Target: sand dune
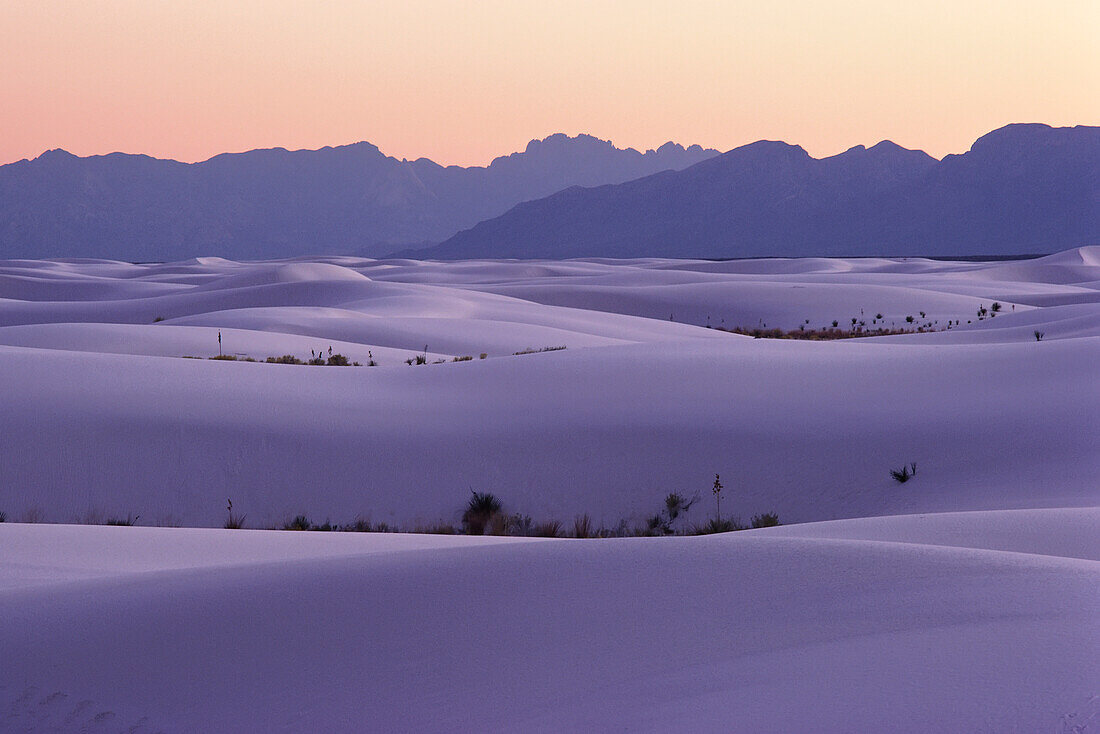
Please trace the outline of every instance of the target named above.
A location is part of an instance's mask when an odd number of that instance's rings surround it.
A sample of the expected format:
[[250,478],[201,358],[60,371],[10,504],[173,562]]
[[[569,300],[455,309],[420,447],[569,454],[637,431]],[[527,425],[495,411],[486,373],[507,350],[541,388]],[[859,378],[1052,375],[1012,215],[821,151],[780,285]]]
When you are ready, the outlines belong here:
[[[244,264],[213,258],[148,266],[95,260],[0,262],[0,418],[0,512],[0,729],[18,731],[435,731],[1070,732],[1100,722],[1099,626],[1100,416],[1100,257],[1094,247],[1029,261],[985,263],[900,259],[704,261],[629,260],[423,262],[336,257]],[[496,493],[508,512],[566,521],[585,512],[600,526],[641,525],[672,491],[699,497],[686,522],[704,522],[715,512],[709,491],[715,472],[723,476],[725,517],[777,512],[784,526],[715,536],[586,540],[220,530],[229,497],[251,528],[275,526],[302,512],[318,522],[456,523],[471,489]],[[749,338],[709,326],[849,327],[852,317],[894,329],[911,315],[926,333],[821,342]],[[265,357],[329,349],[378,367],[265,365]],[[127,515],[150,527],[20,524],[21,520],[92,523]],[[888,472],[912,461],[918,475],[901,485]],[[222,350],[260,363],[181,359],[216,355]],[[426,366],[404,363],[426,349]],[[1000,301],[996,317],[977,315]]]

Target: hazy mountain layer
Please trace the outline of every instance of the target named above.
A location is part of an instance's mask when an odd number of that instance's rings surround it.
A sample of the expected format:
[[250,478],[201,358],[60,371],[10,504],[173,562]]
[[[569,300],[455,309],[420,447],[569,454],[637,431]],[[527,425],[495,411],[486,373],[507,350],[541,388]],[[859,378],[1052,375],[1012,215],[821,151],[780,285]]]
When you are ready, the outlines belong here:
[[1100,127],[1053,128],[1043,125],[1017,123],[978,138],[969,152],[938,160],[885,141],[869,149],[859,146],[831,158],[813,159],[801,147],[766,140],[744,146],[677,172],[664,172],[618,185],[568,189],[544,199],[520,204],[502,216],[482,223],[417,256],[453,259],[477,257],[553,258],[587,256],[743,257],[747,256],[1001,254],[1040,253],[1100,242]]
[[573,138],[559,134],[529,143],[525,151],[498,158],[486,167],[443,167],[427,159],[397,160],[367,142],[312,151],[262,150],[220,155],[196,165],[121,153],[81,158],[60,150],[0,167],[0,257],[98,257],[131,260],[174,260],[203,254],[237,258],[270,258],[312,253],[350,253],[377,254],[408,246],[440,241],[484,219],[497,216],[521,201],[543,197],[570,186],[618,183],[669,169],[680,169],[715,155],[718,151],[669,143],[648,152],[619,148],[586,134]]

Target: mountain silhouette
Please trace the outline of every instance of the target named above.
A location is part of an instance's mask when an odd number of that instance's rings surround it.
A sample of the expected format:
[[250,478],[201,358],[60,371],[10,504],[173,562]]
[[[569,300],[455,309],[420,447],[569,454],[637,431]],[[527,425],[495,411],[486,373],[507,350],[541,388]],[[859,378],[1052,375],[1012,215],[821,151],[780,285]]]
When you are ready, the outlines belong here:
[[276,258],[312,253],[353,253],[376,255],[402,247],[439,242],[479,221],[499,215],[521,201],[544,197],[564,188],[624,182],[667,169],[681,169],[717,154],[712,150],[669,143],[644,153],[586,135],[571,137],[559,134],[529,143],[525,151],[497,158],[487,167],[441,166],[428,159],[409,161],[389,157],[367,142],[315,150],[268,149],[219,155],[195,165],[123,153],[79,158],[62,150],[51,150],[34,159],[0,166],[0,257],[95,257],[134,260],[174,260],[212,254],[238,259]]
[[487,257],[550,258],[591,256],[746,257],[759,256],[1031,254],[1100,242],[1100,127],[1053,128],[1042,124],[1011,124],[979,138],[967,153],[936,159],[885,141],[870,148],[858,146],[836,156],[814,160],[799,146],[761,140],[677,171],[667,171],[617,185],[569,188],[543,199],[521,203],[503,215],[459,233],[442,244],[415,252],[416,256],[446,259]]

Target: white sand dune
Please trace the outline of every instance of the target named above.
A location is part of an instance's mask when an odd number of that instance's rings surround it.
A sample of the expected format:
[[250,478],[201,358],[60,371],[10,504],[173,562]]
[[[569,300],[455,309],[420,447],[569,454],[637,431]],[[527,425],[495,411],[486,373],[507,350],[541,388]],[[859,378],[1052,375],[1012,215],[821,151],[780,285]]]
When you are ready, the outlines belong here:
[[[10,730],[57,731],[699,731],[812,732],[866,731],[1009,732],[1070,731],[1096,716],[1099,562],[1053,554],[1055,550],[1089,548],[1100,511],[1078,509],[924,518],[885,518],[693,538],[526,542],[440,537],[45,526],[0,526],[0,543],[20,560],[33,559],[48,581],[0,590],[1,705]],[[1013,531],[1035,531],[1027,543],[1043,553],[1020,551]],[[105,561],[90,569],[89,552]]]
[[[0,262],[0,512],[0,731],[433,731],[1070,732],[1100,725],[1100,483],[1100,253],[1095,246],[1019,263],[961,263],[915,259],[478,261],[445,263],[334,257],[242,264],[215,258],[147,265],[88,260]],[[703,522],[714,514],[709,487],[721,473],[725,516],[777,512],[785,526],[718,536],[584,540],[219,530],[229,497],[250,528],[277,526],[298,513],[342,524],[358,517],[410,526],[457,522],[471,489],[499,495],[507,512],[566,521],[587,513],[599,526],[642,525],[671,491],[701,496],[686,521]],[[705,326],[821,327],[854,319],[899,328],[910,315],[933,332],[824,342],[752,339]],[[265,357],[329,350],[377,367],[318,367],[263,364]],[[142,525],[185,524],[192,528],[14,524],[19,521],[90,522],[131,515]],[[224,351],[259,363],[181,359],[217,355],[219,331]],[[918,475],[901,485],[888,472],[912,462]],[[996,300],[1003,305],[996,317],[977,317]],[[404,364],[427,348],[428,365]]]

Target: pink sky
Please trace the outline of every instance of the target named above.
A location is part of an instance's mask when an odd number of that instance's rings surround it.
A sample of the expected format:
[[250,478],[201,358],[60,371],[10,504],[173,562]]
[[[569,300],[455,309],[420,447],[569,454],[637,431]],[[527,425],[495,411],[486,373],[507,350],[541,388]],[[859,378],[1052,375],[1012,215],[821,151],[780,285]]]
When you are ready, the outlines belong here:
[[966,150],[975,137],[1009,122],[1045,122],[1056,125],[1100,124],[1100,3],[1095,0],[955,0],[738,3],[718,0],[561,0],[537,2],[530,0],[413,0],[329,1],[5,0],[0,11],[0,163],[59,147],[84,155],[121,150],[194,161],[222,152],[264,147],[310,148],[368,140],[397,157],[429,157],[442,163],[481,164],[553,132],[587,133],[644,150],[670,140],[727,149],[761,138],[784,139],[820,156],[887,138],[937,156]]

